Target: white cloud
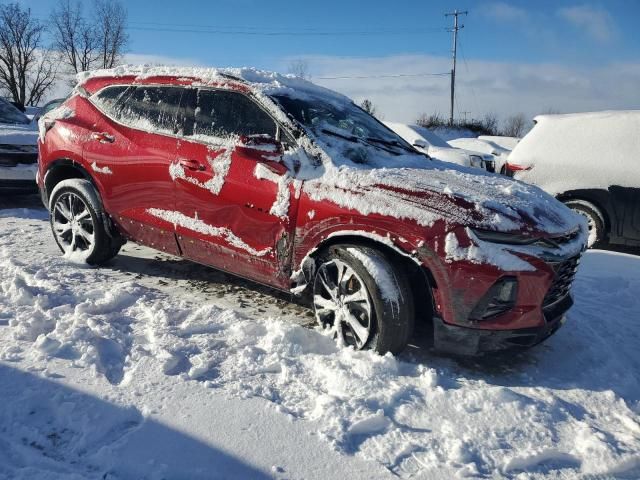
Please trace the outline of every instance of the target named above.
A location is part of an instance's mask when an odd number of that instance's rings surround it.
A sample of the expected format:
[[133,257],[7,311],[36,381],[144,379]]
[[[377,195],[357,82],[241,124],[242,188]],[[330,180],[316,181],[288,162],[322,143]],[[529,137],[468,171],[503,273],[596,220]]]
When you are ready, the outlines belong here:
[[611,15],[605,10],[601,8],[585,5],[562,8],[558,10],[558,15],[566,20],[575,27],[583,31],[594,40],[603,43],[609,42],[614,38],[616,33],[613,21]]
[[521,8],[517,7],[501,2],[494,2],[482,7],[481,13],[486,16],[501,21],[509,21],[509,22],[526,20],[529,16],[527,11]]
[[[521,111],[530,117],[545,111],[572,112],[611,109],[640,109],[640,97],[636,89],[640,81],[640,63],[612,64],[581,68],[549,63],[542,64],[506,62],[493,62],[472,60],[459,64],[456,91],[457,112],[470,112],[470,116],[480,117],[486,113],[495,112],[502,118]],[[392,74],[412,74],[448,72],[450,68],[450,58],[424,55],[401,55],[389,57],[357,58],[322,56],[306,56],[314,82],[343,93],[358,101],[369,97],[388,120],[411,122],[422,112],[449,114],[449,76],[428,76],[324,80],[320,77],[338,77],[347,76],[362,77]],[[283,59],[281,69],[286,71],[287,59]]]

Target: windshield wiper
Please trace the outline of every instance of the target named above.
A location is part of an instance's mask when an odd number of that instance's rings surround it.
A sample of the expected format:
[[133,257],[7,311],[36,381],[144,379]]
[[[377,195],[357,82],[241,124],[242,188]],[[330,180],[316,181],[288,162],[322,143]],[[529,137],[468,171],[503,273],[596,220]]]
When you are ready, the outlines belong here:
[[388,146],[397,147],[401,148],[412,153],[415,153],[415,151],[395,140],[391,141],[386,140],[377,138],[375,137],[366,137],[365,140],[372,143],[377,143]]
[[350,141],[356,143],[358,143],[358,138],[359,137],[342,134],[329,129],[321,129],[320,131],[323,133],[330,135]]

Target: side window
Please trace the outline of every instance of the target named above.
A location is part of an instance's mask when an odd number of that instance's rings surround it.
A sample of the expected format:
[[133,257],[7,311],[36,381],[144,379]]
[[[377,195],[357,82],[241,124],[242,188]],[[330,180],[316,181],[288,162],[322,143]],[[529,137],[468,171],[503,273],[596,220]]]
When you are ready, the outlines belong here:
[[176,119],[180,105],[180,101],[183,89],[179,87],[136,86],[133,92],[124,102],[119,114],[120,121],[134,128],[173,134],[177,131]]
[[272,118],[251,100],[241,93],[211,90],[199,90],[197,96],[197,107],[195,113],[194,135],[198,136],[219,138],[234,135],[248,136],[253,135],[269,135],[275,138],[276,134],[276,125]]
[[102,110],[114,118],[119,119],[119,113],[118,102],[123,98],[125,93],[129,87],[127,86],[110,86],[112,87],[107,87],[95,94],[91,98],[92,102]]

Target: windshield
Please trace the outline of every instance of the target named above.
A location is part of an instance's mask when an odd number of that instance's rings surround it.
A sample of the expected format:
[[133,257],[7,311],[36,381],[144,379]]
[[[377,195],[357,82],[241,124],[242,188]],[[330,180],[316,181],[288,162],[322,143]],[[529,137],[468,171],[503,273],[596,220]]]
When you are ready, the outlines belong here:
[[8,102],[0,98],[0,123],[5,124],[28,124],[29,120],[26,116],[15,107]]
[[274,95],[272,98],[281,105],[284,110],[291,115],[302,125],[312,130],[317,134],[322,133],[341,137],[351,141],[363,140],[370,144],[398,146],[407,149],[411,148],[406,142],[366,112],[351,102],[331,102],[321,97],[309,95],[305,99],[295,98],[283,95]]

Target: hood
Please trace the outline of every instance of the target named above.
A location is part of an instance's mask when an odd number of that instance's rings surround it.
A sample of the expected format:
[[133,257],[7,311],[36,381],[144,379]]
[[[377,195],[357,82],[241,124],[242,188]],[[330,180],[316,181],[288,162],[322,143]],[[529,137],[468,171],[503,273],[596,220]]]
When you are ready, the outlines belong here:
[[305,189],[313,200],[328,200],[366,215],[372,213],[415,221],[420,225],[429,226],[439,220],[497,232],[525,234],[542,237],[563,235],[578,229],[582,221],[580,217],[554,198],[536,187],[504,177],[437,161],[431,161],[422,168],[385,168],[361,169],[342,166],[332,171],[328,171],[320,178],[305,182]]
[[37,130],[34,125],[30,124],[23,125],[9,124],[0,124],[0,145],[30,145],[37,146],[38,134]]

